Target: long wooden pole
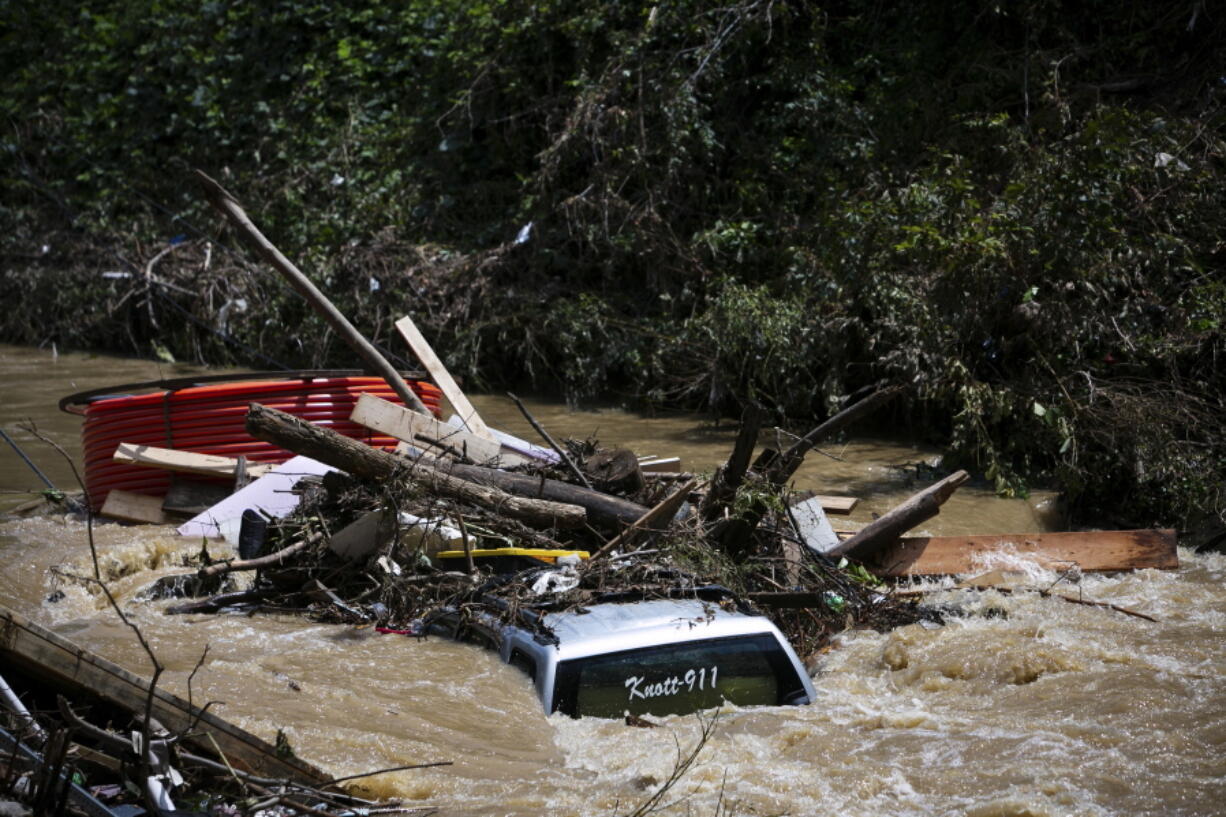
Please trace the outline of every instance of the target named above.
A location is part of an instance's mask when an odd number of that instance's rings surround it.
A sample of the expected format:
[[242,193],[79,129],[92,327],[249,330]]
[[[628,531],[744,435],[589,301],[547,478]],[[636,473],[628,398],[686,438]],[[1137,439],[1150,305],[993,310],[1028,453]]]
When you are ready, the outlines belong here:
[[266,238],[249,218],[237,200],[218,183],[200,170],[196,170],[195,175],[211,205],[226,217],[230,222],[254,247],[263,259],[276,269],[338,333],[349,346],[354,349],[372,371],[383,377],[405,405],[423,413],[430,413],[426,407],[395,369],[307,277]]

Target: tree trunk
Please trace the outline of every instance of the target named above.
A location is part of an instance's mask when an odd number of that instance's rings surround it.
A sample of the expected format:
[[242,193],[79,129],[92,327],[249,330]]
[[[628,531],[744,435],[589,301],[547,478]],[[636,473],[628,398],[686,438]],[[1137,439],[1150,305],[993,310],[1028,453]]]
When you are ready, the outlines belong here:
[[251,436],[340,469],[356,477],[372,480],[401,479],[421,485],[427,491],[484,507],[517,519],[538,528],[569,528],[582,526],[587,521],[584,508],[571,504],[513,496],[502,490],[472,482],[419,461],[406,460],[283,412],[252,403],[246,417],[246,429]]
[[[880,407],[902,391],[901,386],[892,386],[877,391],[839,412],[801,438],[785,452],[779,453],[769,449],[763,451],[754,465],[754,471],[763,476],[768,484],[780,491],[803,462],[805,454],[820,441],[834,434]],[[751,549],[753,533],[769,508],[764,502],[757,502],[742,515],[716,521],[708,533],[708,540],[716,547],[728,553],[737,561],[746,557]]]
[[468,464],[449,463],[446,467],[448,472],[467,480],[499,488],[512,494],[578,505],[587,510],[589,522],[594,526],[606,530],[616,532],[633,523],[650,509],[642,505],[625,499],[561,481],[508,472]]
[[702,518],[709,523],[723,516],[724,509],[730,505],[748,469],[753,450],[756,444],[762,421],[762,411],[758,406],[751,404],[742,414],[741,425],[733,450],[724,466],[717,469],[701,508]]

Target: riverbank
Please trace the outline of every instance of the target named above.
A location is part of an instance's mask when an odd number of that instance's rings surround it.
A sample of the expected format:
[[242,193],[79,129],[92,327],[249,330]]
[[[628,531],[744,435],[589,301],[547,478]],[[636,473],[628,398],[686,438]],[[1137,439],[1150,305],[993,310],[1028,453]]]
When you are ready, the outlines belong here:
[[1222,434],[1226,292],[1220,282],[1226,144],[1221,140],[1223,20],[1144,4],[1110,19],[1079,9],[990,10],[951,27],[945,7],[881,16],[858,7],[693,0],[648,9],[560,3],[525,14],[511,4],[462,10],[433,0],[371,11],[288,5],[275,12],[174,2],[15,14],[3,55],[11,82],[0,107],[14,124],[0,166],[14,196],[3,212],[0,341],[116,351],[222,365],[306,367],[350,362],[305,306],[262,270],[208,211],[190,173],[196,165],[220,179],[367,335],[394,351],[390,322],[409,309],[450,365],[478,390],[531,387],[576,401],[613,396],[631,406],[707,411],[735,419],[750,401],[798,427],[830,415],[847,396],[884,381],[911,386],[886,422],[947,451],[948,463],[984,475],[1004,495],[1053,484],[1080,524],[1219,530],[1226,521],[1226,435]]

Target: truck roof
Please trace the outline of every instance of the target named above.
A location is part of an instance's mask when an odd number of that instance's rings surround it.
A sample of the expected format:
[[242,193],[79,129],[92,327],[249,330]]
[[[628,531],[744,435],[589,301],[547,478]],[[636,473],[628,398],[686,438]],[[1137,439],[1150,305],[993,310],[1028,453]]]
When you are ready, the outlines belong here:
[[774,626],[765,618],[727,610],[713,602],[694,600],[672,600],[665,599],[620,603],[602,603],[578,610],[547,614],[542,620],[557,636],[558,661],[663,644],[758,633],[776,633]]

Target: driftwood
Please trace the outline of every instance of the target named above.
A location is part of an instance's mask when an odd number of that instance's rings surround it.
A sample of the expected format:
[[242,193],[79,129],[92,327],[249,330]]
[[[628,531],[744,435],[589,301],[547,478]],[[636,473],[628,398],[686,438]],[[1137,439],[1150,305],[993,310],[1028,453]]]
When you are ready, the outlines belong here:
[[587,521],[583,507],[554,501],[513,496],[500,489],[476,483],[418,461],[406,460],[283,412],[253,403],[249,406],[245,429],[252,436],[335,467],[357,477],[374,480],[403,479],[417,483],[434,493],[489,508],[537,527],[580,527]]
[[[840,431],[883,405],[902,391],[902,387],[894,386],[879,390],[839,412],[803,436],[785,452],[780,453],[771,449],[764,450],[751,468],[776,490],[781,490],[803,462],[806,453],[824,439]],[[738,560],[743,559],[750,550],[753,533],[768,511],[766,501],[756,501],[742,515],[718,520],[711,528],[707,536],[713,545]],[[729,462],[727,478],[737,476],[739,457],[749,456],[746,450],[734,450],[733,458]],[[708,519],[722,511],[719,504],[707,506]],[[744,439],[738,438],[737,449],[752,449],[752,442],[746,447]],[[743,423],[743,438],[748,431]]]
[[629,545],[640,535],[649,532],[662,522],[666,526],[670,523],[677,512],[697,485],[697,480],[691,480],[675,490],[626,529],[599,549],[591,558],[597,558],[615,549]]
[[561,481],[496,470],[473,465],[447,464],[447,472],[471,481],[499,488],[513,494],[578,505],[587,511],[589,521],[593,526],[616,531],[633,523],[648,511],[647,507],[631,501]]
[[954,492],[957,488],[969,480],[969,474],[960,470],[909,498],[825,554],[831,557],[847,555],[860,560],[870,559],[879,552],[897,542],[904,533],[938,514],[940,507]]
[[883,406],[904,390],[903,386],[891,386],[876,391],[840,411],[807,433],[772,462],[767,472],[767,476],[770,482],[777,487],[782,488],[800,466],[807,452],[821,442]]
[[262,601],[275,593],[274,589],[256,589],[237,591],[213,596],[205,599],[191,601],[168,606],[163,612],[167,615],[176,615],[206,613],[215,613],[229,606],[252,603]]
[[705,521],[715,521],[731,503],[748,469],[754,448],[756,444],[762,420],[762,410],[757,406],[752,404],[743,412],[741,424],[733,450],[724,466],[717,469],[702,505],[701,514]]
[[288,558],[300,552],[318,541],[321,537],[316,535],[290,545],[274,553],[251,559],[218,562],[201,568],[197,573],[201,578],[205,578],[237,572],[255,570],[283,565]]
[[522,414],[532,427],[560,457],[563,462],[588,490],[593,487],[586,476],[568,454],[533,416],[519,398],[511,392],[507,392],[507,396],[516,404]]
[[333,328],[343,340],[355,350],[371,370],[381,376],[405,404],[423,413],[429,413],[423,403],[389,362],[352,324],[302,272],[265,237],[250,219],[236,199],[219,184],[198,169],[195,175],[211,205],[226,217],[234,228],[252,245],[263,259],[281,273],[294,288]]

